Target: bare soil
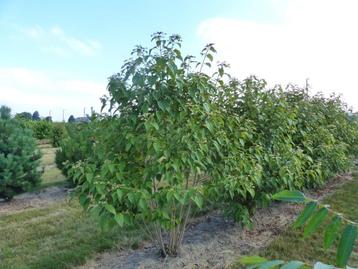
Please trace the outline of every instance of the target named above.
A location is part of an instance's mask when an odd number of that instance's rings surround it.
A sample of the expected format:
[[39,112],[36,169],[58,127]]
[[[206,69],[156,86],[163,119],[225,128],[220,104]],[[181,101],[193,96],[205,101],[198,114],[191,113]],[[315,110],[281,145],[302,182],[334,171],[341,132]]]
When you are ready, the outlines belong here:
[[68,188],[53,186],[55,187],[49,187],[35,192],[25,193],[15,196],[12,200],[8,202],[4,201],[0,201],[0,214],[13,213],[21,211],[28,209],[35,208],[44,207],[59,201],[63,201],[66,197],[68,192]]
[[[267,246],[273,239],[277,235],[287,228],[290,223],[292,223],[302,208],[302,206],[293,204],[273,203],[270,207],[257,210],[253,217],[253,221],[254,225],[252,230],[245,229],[233,221],[225,218],[220,212],[213,212],[203,217],[195,219],[190,223],[185,235],[181,252],[179,256],[174,258],[160,258],[158,248],[150,242],[145,242],[137,250],[117,250],[101,254],[77,269],[131,269],[138,268],[142,269],[181,268],[212,268],[210,269],[228,268],[238,257],[249,253],[252,254]],[[351,175],[348,174],[339,176],[321,189],[309,192],[307,195],[315,199],[321,199],[332,193],[336,188],[351,179]]]

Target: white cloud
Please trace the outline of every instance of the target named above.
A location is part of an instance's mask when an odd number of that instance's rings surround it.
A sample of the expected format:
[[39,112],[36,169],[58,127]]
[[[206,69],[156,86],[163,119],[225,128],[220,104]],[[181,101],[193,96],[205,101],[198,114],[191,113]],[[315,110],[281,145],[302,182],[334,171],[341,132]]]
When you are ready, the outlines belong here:
[[44,52],[52,53],[61,56],[68,56],[74,53],[78,53],[85,56],[91,56],[100,50],[102,46],[101,43],[95,40],[82,40],[67,34],[62,28],[58,26],[54,26],[50,29],[46,29],[36,25],[36,26],[25,28],[21,28],[21,32],[27,37],[39,43],[41,47]]
[[75,80],[60,74],[22,68],[0,68],[0,105],[5,104],[11,107],[14,113],[25,111],[33,112],[34,110],[38,110],[42,116],[47,116],[50,110],[54,120],[62,120],[62,110],[65,109],[65,118],[67,119],[71,113],[78,117],[83,115],[83,107],[88,113],[92,106],[98,111],[100,104],[99,98],[106,93],[106,81],[101,82],[86,80]]
[[22,32],[26,35],[31,38],[36,39],[40,37],[44,34],[43,30],[40,26],[36,25],[36,26],[28,28],[26,28],[22,29]]
[[262,23],[235,19],[217,18],[212,18],[202,22],[198,28],[198,35],[206,42],[214,42],[219,53],[218,57],[229,62],[232,67],[232,72],[240,78],[254,74],[266,79],[272,84],[279,83],[291,83],[304,85],[305,79],[309,78],[314,90],[329,93],[333,91],[343,94],[344,99],[358,110],[358,92],[356,88],[356,79],[358,75],[358,37],[355,33],[358,25],[358,17],[355,12],[358,8],[358,1],[352,0],[293,0],[287,1],[273,0],[271,4],[284,6],[280,23]]

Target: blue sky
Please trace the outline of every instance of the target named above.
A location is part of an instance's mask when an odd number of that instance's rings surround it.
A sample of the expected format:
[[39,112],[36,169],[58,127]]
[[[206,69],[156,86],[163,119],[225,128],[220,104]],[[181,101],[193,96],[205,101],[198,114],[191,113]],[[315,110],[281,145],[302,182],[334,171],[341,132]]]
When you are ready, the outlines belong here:
[[[98,108],[100,104],[99,97],[105,93],[107,78],[118,70],[134,46],[138,44],[148,45],[151,33],[158,31],[180,34],[184,40],[184,50],[190,54],[196,54],[206,43],[213,42],[217,44],[219,59],[226,60],[232,64],[232,72],[241,78],[251,74],[257,74],[273,83],[293,83],[302,84],[306,78],[310,78],[313,85],[324,91],[332,90],[341,92],[350,100],[355,97],[349,82],[341,82],[348,76],[353,78],[356,74],[353,64],[357,54],[353,48],[357,41],[349,31],[357,21],[351,10],[357,6],[353,0],[310,0],[281,0],[227,1],[223,0],[147,1],[78,1],[33,1],[0,0],[0,104],[4,103],[12,107],[14,112],[39,110],[41,115],[46,116],[50,112],[56,120],[62,120],[62,108],[67,119],[70,114],[81,116],[84,107],[89,110],[91,106]],[[332,68],[327,68],[327,54],[331,57]],[[326,79],[336,75],[338,71],[343,73],[332,81]]]

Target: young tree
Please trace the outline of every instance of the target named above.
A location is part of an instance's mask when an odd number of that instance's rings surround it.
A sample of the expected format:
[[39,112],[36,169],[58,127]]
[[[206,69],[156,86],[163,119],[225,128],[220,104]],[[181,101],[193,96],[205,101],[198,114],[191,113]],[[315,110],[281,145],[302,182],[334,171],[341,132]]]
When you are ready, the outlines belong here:
[[11,109],[9,107],[2,105],[0,108],[0,118],[3,119],[10,119],[11,117]]
[[32,120],[37,121],[41,120],[40,119],[40,115],[38,111],[35,111],[32,116]]
[[70,115],[69,119],[68,117],[68,122],[71,123],[75,122],[75,119],[73,115]]
[[[176,255],[179,251],[187,223],[195,210],[202,207],[207,188],[215,185],[213,181],[223,179],[236,163],[229,158],[236,150],[228,151],[231,146],[230,137],[224,132],[226,124],[231,125],[232,130],[239,128],[238,121],[227,116],[213,100],[218,94],[215,78],[202,73],[204,66],[210,65],[215,51],[212,45],[206,46],[202,52],[202,59],[196,63],[191,56],[183,57],[180,52],[181,40],[179,36],[174,35],[167,38],[161,33],[156,33],[152,40],[155,45],[152,49],[137,47],[133,52],[133,59],[128,60],[124,65],[121,72],[110,77],[108,88],[110,97],[102,99],[104,105],[108,104],[113,116],[102,123],[102,128],[91,136],[96,139],[93,149],[94,155],[72,169],[73,175],[79,187],[81,204],[90,210],[99,214],[104,227],[115,224],[124,225],[138,223],[146,231],[161,248],[163,255]],[[242,133],[237,132],[232,137],[237,138]],[[240,144],[238,138],[233,144]],[[224,72],[220,69],[216,74]]]
[[15,115],[15,119],[24,120],[31,120],[32,118],[32,114],[28,112],[20,112],[22,113],[18,113]]
[[35,139],[32,136],[31,130],[24,128],[18,121],[9,118],[10,110],[2,107],[0,110],[2,112],[6,110],[8,113],[1,113],[0,124],[0,198],[8,200],[12,198],[16,194],[25,191],[32,190],[30,189],[40,183],[41,176],[41,169],[39,169],[41,153],[37,148]]
[[47,116],[46,118],[45,116],[45,121],[50,122],[52,122],[52,117],[51,116]]

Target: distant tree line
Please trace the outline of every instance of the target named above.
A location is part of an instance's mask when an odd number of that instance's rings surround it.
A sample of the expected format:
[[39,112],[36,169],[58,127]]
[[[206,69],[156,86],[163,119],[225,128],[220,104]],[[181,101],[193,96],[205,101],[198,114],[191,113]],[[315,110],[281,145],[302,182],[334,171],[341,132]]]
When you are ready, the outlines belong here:
[[[15,114],[15,119],[29,121],[31,120],[36,121],[44,120],[50,122],[52,122],[52,118],[51,116],[41,117],[39,112],[38,111],[34,111],[32,114],[29,112],[23,112]],[[75,117],[72,115],[70,115],[70,116],[67,121],[67,122],[71,123],[72,122],[89,122],[90,120],[90,116],[88,115],[85,116],[87,117]]]

